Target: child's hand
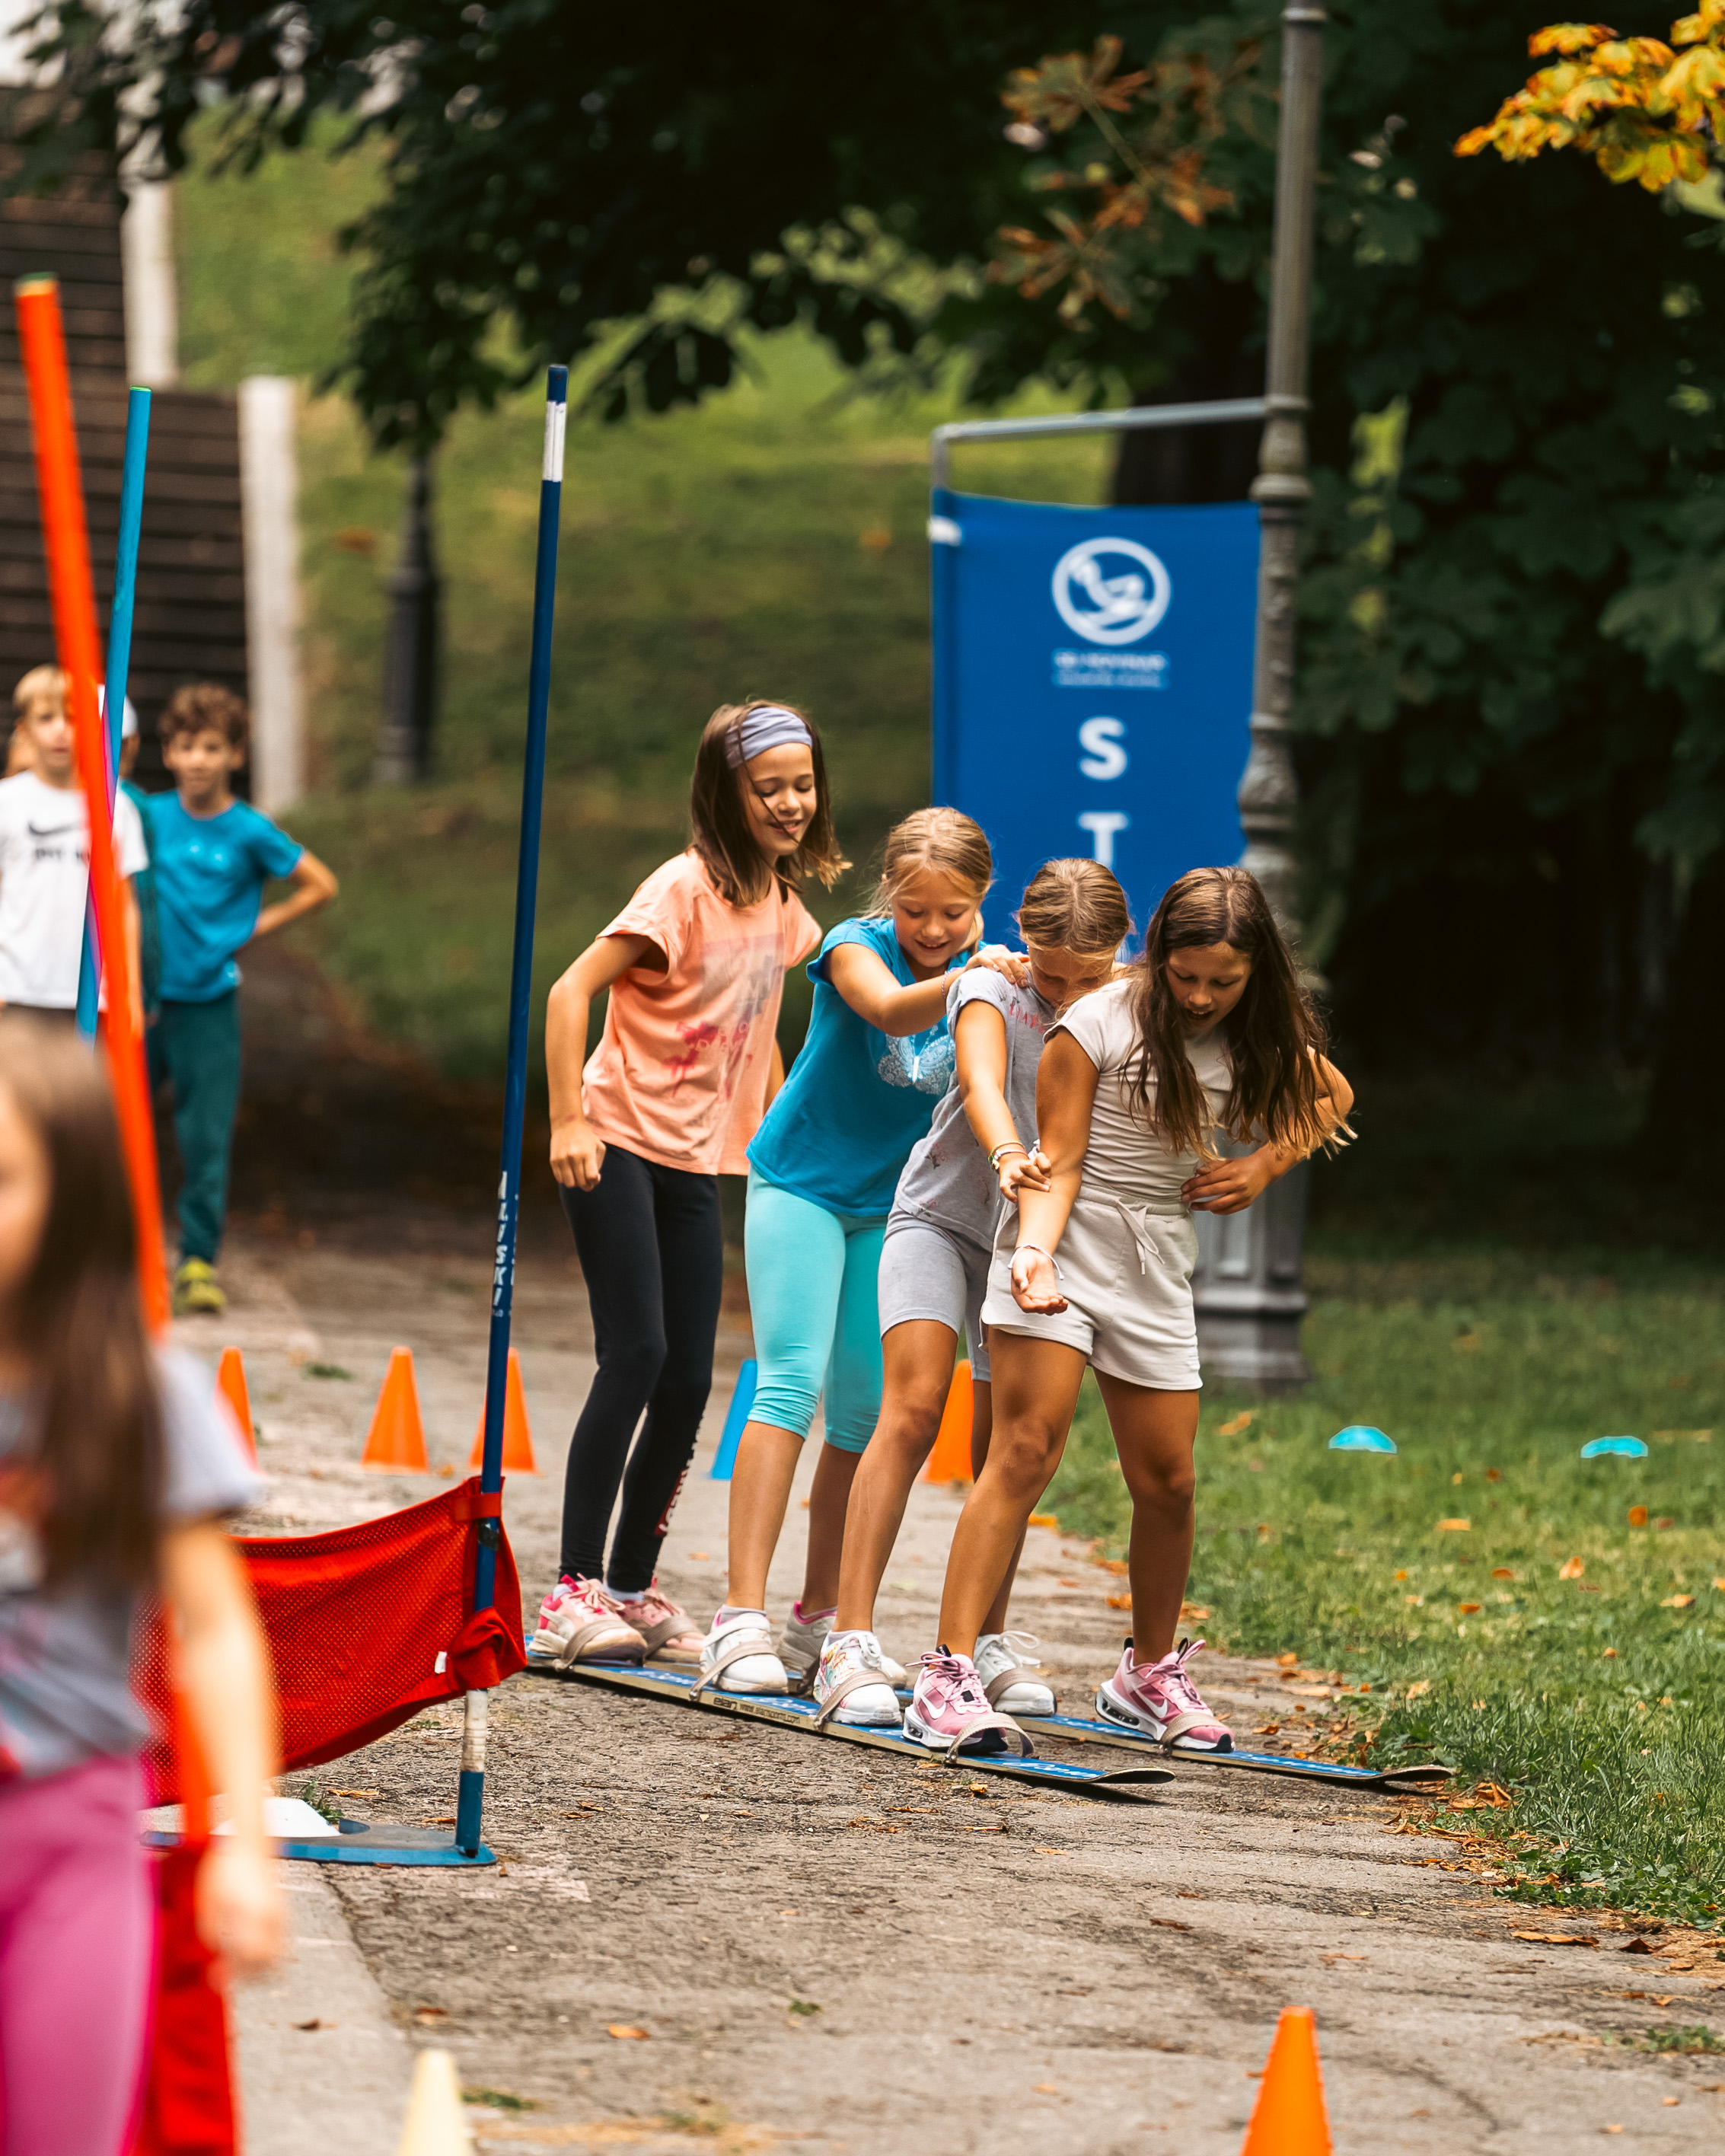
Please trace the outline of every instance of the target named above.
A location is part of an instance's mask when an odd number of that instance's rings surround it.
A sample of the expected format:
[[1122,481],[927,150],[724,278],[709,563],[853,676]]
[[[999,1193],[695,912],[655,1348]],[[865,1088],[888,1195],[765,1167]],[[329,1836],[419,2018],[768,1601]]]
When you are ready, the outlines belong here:
[[964,972],[981,966],[999,973],[1020,987],[1028,984],[1030,976],[1029,961],[1024,954],[1012,952],[1003,945],[982,945],[968,963]]
[[1039,1148],[1029,1154],[1010,1153],[1002,1157],[999,1172],[999,1195],[1016,1204],[1020,1189],[1028,1188],[1040,1192],[1048,1190],[1051,1186],[1050,1178],[1050,1163]]
[[279,1958],[283,1945],[283,1904],[272,1859],[233,1836],[213,1836],[198,1870],[196,1892],[197,1928],[205,1946],[220,1957],[234,1974],[245,1978],[263,1974]]
[[589,1192],[598,1186],[606,1145],[583,1117],[565,1119],[552,1125],[549,1160],[554,1178],[563,1186]]
[[1276,1178],[1267,1148],[1241,1158],[1226,1158],[1212,1163],[1182,1185],[1181,1201],[1189,1207],[1220,1215],[1239,1212],[1250,1206]]
[[1015,1251],[1011,1265],[1011,1283],[1014,1300],[1025,1312],[1038,1314],[1057,1314],[1067,1309],[1067,1301],[1060,1291],[1053,1260],[1041,1250],[1025,1247]]

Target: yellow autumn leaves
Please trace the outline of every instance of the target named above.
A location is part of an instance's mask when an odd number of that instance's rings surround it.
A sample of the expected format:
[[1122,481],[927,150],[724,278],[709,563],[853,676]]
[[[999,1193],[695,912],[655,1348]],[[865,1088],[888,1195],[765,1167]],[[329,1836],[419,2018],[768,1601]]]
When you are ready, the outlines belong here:
[[1699,182],[1708,172],[1708,137],[1725,138],[1725,0],[1704,0],[1701,9],[1673,23],[1670,44],[1648,36],[1620,38],[1604,23],[1567,23],[1548,26],[1529,38],[1531,56],[1558,55],[1505,101],[1490,124],[1471,130],[1455,144],[1458,156],[1474,156],[1491,146],[1508,162],[1532,158],[1548,148],[1573,147],[1591,155],[1609,180],[1635,182],[1655,192],[1679,182]]

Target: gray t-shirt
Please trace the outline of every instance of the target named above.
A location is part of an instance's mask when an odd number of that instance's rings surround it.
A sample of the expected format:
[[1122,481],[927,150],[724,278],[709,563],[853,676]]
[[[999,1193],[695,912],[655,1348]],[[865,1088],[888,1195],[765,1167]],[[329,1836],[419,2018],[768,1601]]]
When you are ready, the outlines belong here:
[[[893,1211],[928,1219],[985,1250],[990,1248],[1000,1200],[998,1178],[968,1122],[956,1075],[936,1109],[930,1131],[911,1152],[897,1185]],[[948,1027],[956,1041],[959,1014],[968,1003],[983,1001],[999,1012],[1005,1022],[1007,1056],[1004,1096],[1018,1137],[1028,1147],[1035,1144],[1037,1070],[1047,1029],[1055,1019],[1056,1007],[1043,999],[1029,983],[1021,988],[991,968],[976,968],[957,976],[947,996]]]
[[[1181,1188],[1200,1165],[1197,1153],[1176,1154],[1155,1128],[1128,1105],[1125,1088],[1140,1056],[1140,1035],[1132,1013],[1137,983],[1131,979],[1116,982],[1078,998],[1055,1023],[1051,1029],[1069,1034],[1096,1067],[1098,1077],[1081,1189],[1166,1212],[1182,1209]],[[1213,1138],[1233,1087],[1233,1061],[1219,1024],[1204,1036],[1185,1042],[1186,1054],[1206,1099]],[[1156,1091],[1153,1077],[1149,1105],[1153,1116]]]
[[[41,1589],[42,1554],[36,1528],[21,1512],[8,1508],[6,1485],[19,1470],[28,1470],[33,1418],[28,1398],[0,1396],[0,1779],[16,1774],[32,1779],[64,1771],[96,1758],[131,1753],[149,1736],[151,1722],[131,1689],[132,1638],[141,1599],[128,1588],[97,1579],[76,1582],[49,1596]],[[243,1510],[260,1488],[259,1479],[243,1456],[228,1417],[217,1404],[212,1373],[189,1356],[170,1350],[157,1357],[162,1391],[164,1451],[163,1525],[169,1527]]]

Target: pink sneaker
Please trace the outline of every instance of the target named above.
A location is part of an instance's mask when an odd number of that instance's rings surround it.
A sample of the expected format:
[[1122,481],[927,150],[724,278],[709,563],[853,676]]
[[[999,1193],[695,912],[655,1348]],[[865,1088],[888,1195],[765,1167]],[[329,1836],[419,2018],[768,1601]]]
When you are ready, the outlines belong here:
[[928,1748],[956,1758],[963,1750],[973,1753],[999,1753],[1009,1748],[1009,1739],[1014,1739],[1021,1757],[1034,1757],[1034,1747],[1016,1722],[992,1708],[970,1657],[940,1650],[922,1656],[911,1701],[904,1715],[904,1734]]
[[636,1596],[624,1595],[608,1589],[603,1590],[606,1608],[641,1635],[649,1657],[671,1664],[699,1665],[704,1635],[692,1623],[685,1610],[661,1591],[655,1576],[646,1590]]
[[1225,1753],[1234,1749],[1232,1732],[1214,1717],[1193,1683],[1185,1665],[1204,1645],[1204,1640],[1185,1641],[1156,1663],[1134,1665],[1132,1642],[1127,1640],[1117,1673],[1100,1687],[1096,1696],[1096,1711],[1102,1718],[1138,1728],[1168,1747],[1178,1743],[1191,1749]]
[[643,1635],[618,1616],[598,1580],[563,1576],[541,1604],[538,1628],[525,1650],[531,1663],[566,1669],[578,1661],[642,1662],[648,1650]]

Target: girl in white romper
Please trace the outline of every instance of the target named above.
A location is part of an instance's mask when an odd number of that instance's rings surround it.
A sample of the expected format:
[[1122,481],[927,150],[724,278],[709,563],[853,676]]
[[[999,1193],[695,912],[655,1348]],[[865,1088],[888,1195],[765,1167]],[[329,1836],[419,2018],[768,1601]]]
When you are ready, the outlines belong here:
[[[1039,1148],[1050,1162],[1049,1189],[1022,1188],[1016,1217],[1003,1219],[982,1314],[990,1334],[995,1423],[988,1459],[963,1510],[948,1560],[937,1653],[925,1656],[905,1729],[929,1744],[1029,1743],[1009,1717],[992,1712],[971,1661],[981,1625],[1026,1524],[1058,1466],[1086,1364],[1096,1370],[1134,1512],[1128,1555],[1134,1629],[1116,1672],[1097,1693],[1097,1712],[1168,1742],[1226,1751],[1233,1738],[1201,1699],[1186,1666],[1203,1641],[1174,1644],[1193,1544],[1199,1371],[1190,1281],[1197,1255],[1190,1211],[1238,1212],[1316,1147],[1345,1137],[1353,1091],[1322,1054],[1323,1035],[1259,884],[1239,868],[1194,870],[1169,888],[1150,927],[1142,959],[1130,975],[1078,1001],[1050,1029],[1038,1079]],[[1216,1156],[1217,1134],[1261,1142],[1240,1159]]]

